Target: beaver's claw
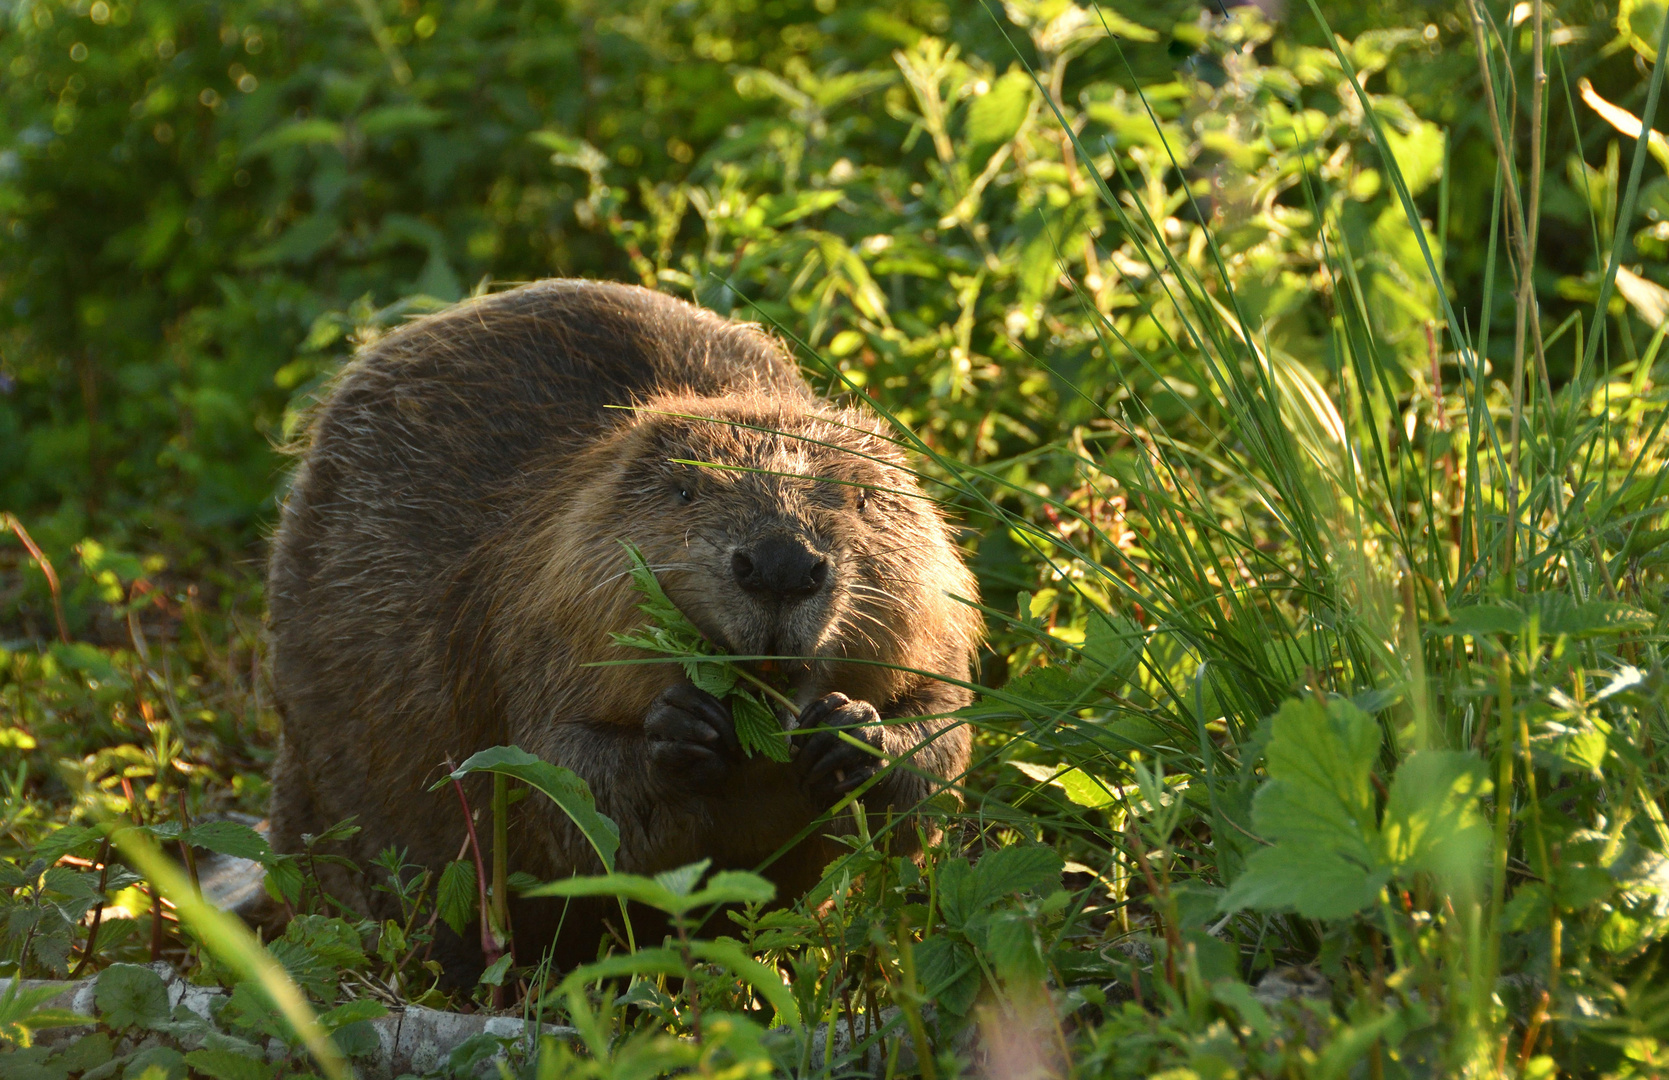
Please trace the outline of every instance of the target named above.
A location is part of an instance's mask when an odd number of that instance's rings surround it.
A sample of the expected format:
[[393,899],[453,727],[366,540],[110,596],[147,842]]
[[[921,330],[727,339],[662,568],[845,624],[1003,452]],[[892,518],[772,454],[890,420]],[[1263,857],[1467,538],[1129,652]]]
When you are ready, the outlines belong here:
[[883,746],[880,715],[868,701],[853,700],[840,693],[830,693],[809,706],[801,714],[798,728],[809,732],[795,737],[797,749],[794,762],[808,791],[819,805],[831,804],[872,777],[885,764],[878,754],[842,739],[842,733],[878,752]]

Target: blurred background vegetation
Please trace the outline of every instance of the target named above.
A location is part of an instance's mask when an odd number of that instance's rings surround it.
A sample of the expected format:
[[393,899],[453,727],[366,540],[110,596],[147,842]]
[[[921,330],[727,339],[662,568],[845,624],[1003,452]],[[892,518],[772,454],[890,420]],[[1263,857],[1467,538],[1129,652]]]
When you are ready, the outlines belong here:
[[[1100,347],[1063,268],[1108,312],[1132,313],[1148,270],[1127,264],[1119,227],[1061,137],[1057,107],[1114,188],[1155,184],[1170,193],[1181,229],[1202,214],[1219,233],[1242,308],[1278,351],[1322,378],[1329,367],[1333,293],[1319,248],[1322,217],[1335,214],[1360,268],[1377,331],[1413,383],[1430,377],[1424,326],[1440,315],[1422,261],[1316,20],[1297,9],[1276,27],[1207,39],[1211,16],[1183,0],[1103,8],[1117,47],[1094,14],[1060,24],[1056,3],[1017,2],[1002,10],[934,3],[650,2],[637,4],[14,3],[6,10],[0,200],[0,504],[28,516],[45,543],[62,546],[90,535],[131,547],[212,545],[253,559],[280,485],[293,412],[344,353],[353,330],[498,284],[560,274],[642,281],[748,317],[778,320],[958,453],[989,461],[1050,442],[1114,397],[1107,371],[1129,361]],[[1456,306],[1478,313],[1489,246],[1494,155],[1464,8],[1354,3],[1334,11],[1440,248]],[[1594,291],[1594,234],[1616,189],[1615,133],[1569,95],[1587,77],[1600,95],[1638,113],[1645,88],[1602,3],[1560,7],[1558,64],[1549,113],[1539,289],[1550,329]],[[1170,357],[1130,386],[1170,420],[1193,407],[1209,426],[1212,392]],[[1569,377],[1572,333],[1549,353],[1549,377]],[[1669,212],[1669,194],[1655,185],[1642,200],[1648,225]],[[1324,196],[1305,192],[1301,163],[1312,142]],[[1495,327],[1510,327],[1511,290],[1491,301]],[[1491,360],[1511,349],[1511,333],[1491,336]],[[1053,101],[1036,94],[1026,67],[1037,69]],[[1171,142],[1167,152],[1146,112],[1150,104]],[[1643,251],[1669,250],[1649,229]]]
[[[639,282],[778,329],[829,392],[865,395],[919,437],[927,474],[956,512],[989,609],[979,759],[942,860],[1037,844],[1059,853],[1071,902],[1023,874],[986,925],[911,900],[917,871],[868,852],[863,888],[838,894],[843,945],[814,944],[811,923],[750,928],[748,945],[792,972],[807,1016],[933,999],[957,1016],[993,994],[1017,1025],[1041,1023],[1028,987],[1050,986],[1049,1038],[1087,1075],[1655,1075],[1669,1044],[1658,965],[1669,924],[1664,583],[1663,331],[1669,307],[1669,148],[1636,138],[1655,97],[1662,3],[1384,2],[1223,8],[1183,0],[953,4],[916,0],[150,2],[11,0],[0,4],[0,503],[24,528],[0,543],[0,735],[7,855],[20,868],[4,955],[31,975],[148,955],[142,934],[87,939],[95,891],[39,876],[60,856],[108,866],[93,832],[52,848],[58,826],[112,812],[178,828],[211,811],[262,812],[275,725],[261,671],[259,568],[303,412],[354,347],[402,320],[491,287],[558,274]],[[1368,821],[1339,894],[1316,892],[1336,864],[1279,861],[1324,843],[1278,812],[1283,796],[1314,807],[1336,796]],[[619,1029],[688,1031],[684,1003],[642,998]],[[1306,745],[1357,794],[1286,788]],[[1412,827],[1489,863],[1487,888],[1407,837]],[[947,993],[923,996],[907,969],[911,927]],[[734,1008],[734,991],[690,980],[686,1002]],[[1328,1004],[1274,1022],[1258,1009],[1311,996]],[[1296,969],[1286,998],[1246,991]]]

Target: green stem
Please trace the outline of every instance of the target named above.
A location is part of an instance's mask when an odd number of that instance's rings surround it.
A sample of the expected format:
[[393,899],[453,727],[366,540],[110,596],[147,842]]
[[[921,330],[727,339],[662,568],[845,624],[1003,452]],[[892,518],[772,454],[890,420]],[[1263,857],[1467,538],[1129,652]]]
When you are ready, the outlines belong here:
[[733,669],[737,675],[754,685],[759,691],[772,700],[782,705],[797,721],[799,714],[799,710],[794,701],[752,673],[738,665],[734,665]]
[[1503,656],[1498,660],[1499,712],[1497,752],[1498,760],[1491,913],[1488,950],[1492,978],[1482,985],[1492,985],[1494,975],[1499,972],[1500,928],[1504,911],[1506,870],[1509,856],[1508,843],[1513,787],[1513,699],[1511,683],[1510,658]]

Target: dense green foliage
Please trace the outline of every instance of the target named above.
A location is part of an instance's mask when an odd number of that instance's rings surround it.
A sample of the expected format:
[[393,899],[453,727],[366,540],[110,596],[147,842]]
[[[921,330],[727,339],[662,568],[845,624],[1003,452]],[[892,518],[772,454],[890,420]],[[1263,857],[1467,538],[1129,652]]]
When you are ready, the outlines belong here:
[[[954,1076],[978,1055],[993,1076],[1656,1075],[1669,1055],[1661,964],[1669,928],[1669,681],[1663,666],[1669,504],[1663,343],[1669,308],[1669,150],[1633,136],[1659,110],[1661,5],[1295,6],[1276,27],[1246,8],[1215,18],[1190,5],[1015,0],[1000,9],[893,2],[162,4],[13,2],[0,48],[0,503],[20,525],[0,546],[0,759],[4,764],[0,956],[30,977],[105,969],[104,1057],[23,1051],[44,1077],[146,1063],[232,1077],[222,1058],[276,1037],[304,1070],[307,1027],[281,1016],[225,940],[182,908],[177,929],[155,907],[136,833],[105,843],[118,819],[177,850],[254,857],[298,916],[271,949],[348,1055],[363,1051],[375,1000],[444,1002],[424,950],[438,920],[460,928],[528,882],[492,858],[459,861],[433,882],[391,853],[365,872],[409,917],[378,926],[341,911],[317,887],[317,852],[282,857],[216,811],[262,811],[274,723],[260,668],[258,542],[282,489],[281,444],[347,352],[400,319],[499,282],[572,273],[640,281],[776,327],[830,391],[866,396],[920,453],[924,475],[964,521],[992,632],[963,802],[923,808],[944,835],[914,862],[863,836],[805,903],[770,911],[749,874],[613,875],[545,887],[636,899],[674,915],[676,932],[564,974],[507,953],[473,994],[483,1006],[517,998],[580,1029],[577,1046],[548,1049],[538,1076],[841,1074],[814,1025],[870,1036],[886,1071]],[[132,963],[163,955],[236,989],[214,1025],[164,1016]],[[497,750],[497,770],[586,813],[561,772]],[[692,911],[725,898],[743,906],[728,937],[700,938]],[[4,1000],[0,1038],[29,1042],[29,1003]]]

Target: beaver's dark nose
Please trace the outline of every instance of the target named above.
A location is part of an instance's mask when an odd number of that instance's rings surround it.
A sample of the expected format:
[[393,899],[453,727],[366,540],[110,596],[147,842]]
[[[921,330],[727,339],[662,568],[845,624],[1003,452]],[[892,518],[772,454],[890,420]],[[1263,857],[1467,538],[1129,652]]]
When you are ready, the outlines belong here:
[[822,590],[828,581],[830,568],[828,559],[799,540],[790,537],[777,536],[766,538],[736,551],[732,559],[732,569],[737,582],[744,590],[764,598],[783,600],[795,600],[807,598]]

